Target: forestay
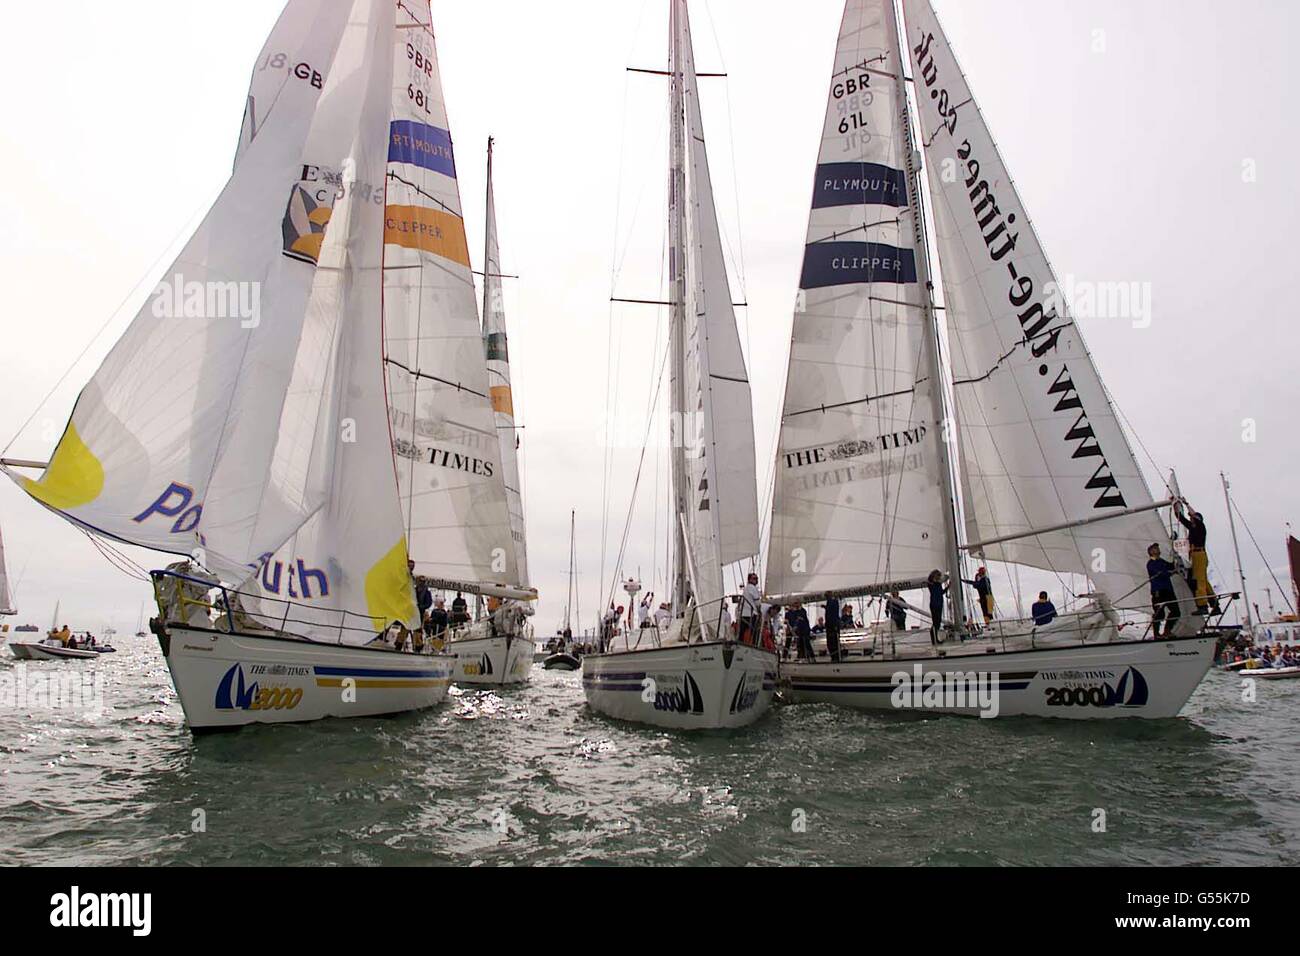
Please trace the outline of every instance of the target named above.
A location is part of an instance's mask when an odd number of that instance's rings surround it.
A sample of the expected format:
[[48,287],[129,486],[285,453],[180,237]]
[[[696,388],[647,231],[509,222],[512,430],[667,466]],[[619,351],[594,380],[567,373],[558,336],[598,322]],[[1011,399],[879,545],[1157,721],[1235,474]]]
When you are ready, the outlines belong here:
[[[751,393],[734,311],[712,191],[686,3],[677,1],[673,7],[673,78],[684,113],[678,142],[685,140],[678,161],[684,164],[685,204],[672,197],[673,214],[683,216],[684,249],[680,259],[674,250],[670,267],[676,288],[685,291],[680,308],[684,353],[681,407],[673,409],[678,426],[674,440],[682,442],[685,450],[685,486],[678,491],[694,596],[707,625],[713,625],[724,593],[721,567],[753,556],[758,550],[757,498]],[[678,269],[684,269],[683,282],[676,282]]]
[[528,574],[520,467],[518,459],[519,437],[515,420],[500,256],[496,218],[492,169],[493,142],[489,138],[483,309],[483,332],[488,371],[490,400],[494,411],[502,462],[502,477],[505,487],[518,572],[518,585],[528,587]]
[[502,472],[501,455],[459,193],[452,144],[427,0],[400,4],[394,107],[390,136],[385,225],[385,342],[393,445],[410,549],[419,574],[448,581],[516,585],[519,577]]
[[890,0],[851,0],[846,5],[838,39],[817,166],[791,348],[776,467],[773,518],[767,561],[766,590],[773,595],[807,595],[920,581],[933,569],[948,567],[951,544],[946,539],[940,441],[944,440],[930,370],[926,292],[918,281],[916,229],[908,190],[909,141],[895,15]]
[[[1153,500],[1079,331],[1057,289],[1056,279],[1019,196],[928,0],[903,0],[934,215],[952,361],[968,541],[977,542],[1148,506]],[[1170,556],[1169,538],[1155,510],[1059,531],[1029,536],[983,548],[986,558],[1087,575],[1116,605],[1148,607],[1146,549],[1158,541]]]

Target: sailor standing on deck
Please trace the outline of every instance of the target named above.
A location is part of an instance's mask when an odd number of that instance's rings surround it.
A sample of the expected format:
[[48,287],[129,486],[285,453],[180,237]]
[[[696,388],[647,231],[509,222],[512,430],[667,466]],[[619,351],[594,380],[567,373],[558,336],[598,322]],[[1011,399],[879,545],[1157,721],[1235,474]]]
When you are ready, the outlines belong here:
[[1219,614],[1217,597],[1213,593],[1208,580],[1208,557],[1206,549],[1207,530],[1202,513],[1189,509],[1184,513],[1185,501],[1179,500],[1174,503],[1174,514],[1178,521],[1187,529],[1191,564],[1190,583],[1196,597],[1197,610],[1196,614],[1203,615],[1209,610]]
[[944,597],[947,587],[944,583],[945,574],[938,569],[934,569],[929,575],[927,581],[927,587],[929,594],[929,606],[931,621],[930,629],[932,645],[936,646],[940,643],[939,636],[942,626],[942,618],[944,606]]
[[1159,543],[1152,543],[1148,549],[1147,573],[1150,581],[1153,609],[1153,635],[1157,640],[1162,636],[1160,632],[1160,623],[1163,618],[1166,623],[1164,637],[1172,637],[1174,627],[1181,614],[1171,576],[1177,569],[1175,565],[1163,559],[1160,554],[1161,549]]
[[740,642],[758,644],[757,639],[761,601],[761,593],[758,582],[758,575],[751,571],[747,577],[747,582],[742,592],[739,609],[739,621],[737,637]]
[[839,635],[841,623],[840,610],[840,604],[838,598],[828,594],[826,599],[825,610],[825,632],[828,655],[833,662],[839,662]]

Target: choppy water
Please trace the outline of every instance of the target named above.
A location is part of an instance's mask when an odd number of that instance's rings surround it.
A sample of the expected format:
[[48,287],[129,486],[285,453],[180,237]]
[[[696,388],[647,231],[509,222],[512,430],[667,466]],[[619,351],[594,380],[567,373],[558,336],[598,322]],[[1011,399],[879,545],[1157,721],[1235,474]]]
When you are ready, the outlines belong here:
[[[994,721],[863,714],[822,706],[780,707],[749,731],[733,735],[674,735],[612,723],[585,710],[578,674],[535,671],[533,683],[515,691],[460,693],[439,709],[406,717],[255,729],[195,739],[187,732],[164,664],[153,640],[116,638],[120,652],[93,664],[26,663],[28,678],[40,668],[100,667],[109,711],[97,716],[0,708],[0,864],[503,864],[507,863],[1132,864],[1300,864],[1300,682],[1258,683],[1258,703],[1242,702],[1239,679],[1216,671],[1206,678],[1179,720],[1070,723],[1022,719]],[[0,681],[15,680],[18,664],[1,650]],[[1106,833],[1092,832],[1094,807],[1106,810]]]

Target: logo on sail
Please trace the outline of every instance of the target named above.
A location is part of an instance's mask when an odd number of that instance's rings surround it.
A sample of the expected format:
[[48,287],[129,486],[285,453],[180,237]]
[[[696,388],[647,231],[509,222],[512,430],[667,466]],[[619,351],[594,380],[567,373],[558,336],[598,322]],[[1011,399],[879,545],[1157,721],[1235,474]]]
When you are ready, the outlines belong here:
[[812,243],[806,246],[800,289],[807,290],[849,284],[872,283],[908,284],[918,282],[915,251],[882,243],[833,241]]
[[[323,242],[332,213],[332,206],[336,193],[330,189],[324,192],[314,191],[303,181],[293,187],[283,223],[284,254],[288,257],[314,265],[318,263]],[[329,198],[321,199],[322,195]]]

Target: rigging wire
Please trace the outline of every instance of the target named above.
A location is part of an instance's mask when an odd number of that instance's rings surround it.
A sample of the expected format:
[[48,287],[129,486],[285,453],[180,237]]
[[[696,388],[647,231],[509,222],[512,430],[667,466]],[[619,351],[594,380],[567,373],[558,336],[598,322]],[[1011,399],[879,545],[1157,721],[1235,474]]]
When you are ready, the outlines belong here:
[[1241,520],[1247,534],[1264,564],[1266,569],[1286,604],[1290,613],[1295,614],[1295,608],[1292,604],[1290,597],[1282,586],[1254,536],[1236,501],[1230,498],[1233,510]]

